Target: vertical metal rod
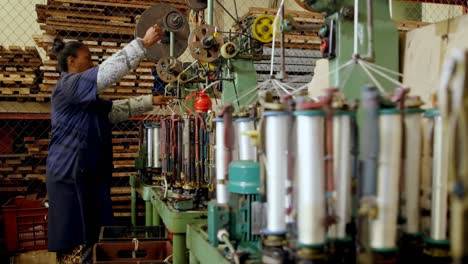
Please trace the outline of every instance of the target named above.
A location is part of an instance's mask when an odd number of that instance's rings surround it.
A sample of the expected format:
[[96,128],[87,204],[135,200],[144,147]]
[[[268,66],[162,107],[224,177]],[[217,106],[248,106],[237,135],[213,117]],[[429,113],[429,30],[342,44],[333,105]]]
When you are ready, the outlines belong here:
[[234,2],[234,6],[235,10],[236,20],[239,21],[238,11],[237,6],[237,1],[236,0],[232,1]]
[[[286,73],[285,58],[285,49],[284,45],[285,39],[285,35],[284,30],[282,26],[280,26],[281,30],[281,70],[280,76],[281,78],[285,78]],[[284,21],[284,5],[282,5],[281,8],[281,23],[285,22]]]
[[152,209],[152,205],[150,201],[148,200],[149,201],[145,201],[145,226],[152,226],[152,216],[153,214]]
[[175,40],[175,36],[174,32],[170,32],[170,56],[173,57],[174,57],[174,50]]
[[213,14],[214,8],[213,9],[214,4],[214,0],[208,0],[207,3],[207,13],[208,11],[207,17],[207,21],[206,21],[208,25],[213,25],[213,18],[214,12]]
[[173,263],[184,264],[188,263],[187,260],[186,254],[185,254],[187,250],[186,245],[186,238],[185,233],[174,233],[173,236]]
[[156,206],[153,205],[152,210],[152,220],[153,226],[158,226],[162,224],[159,222],[161,222],[158,211]]
[[[132,226],[136,226],[137,210],[136,199],[137,201],[136,189],[134,185],[132,183],[131,190],[131,222]],[[130,176],[134,178],[136,176]]]
[[373,39],[373,0],[367,0],[367,35],[368,43],[367,50],[368,48],[367,54],[365,59],[369,61],[373,61],[374,59]]
[[359,16],[359,0],[354,0],[354,54],[355,56],[359,54],[358,47],[358,34]]
[[332,54],[334,42],[333,44],[333,39],[334,23],[334,19],[331,19],[330,23],[330,27],[329,42],[329,48],[328,57],[330,58]]

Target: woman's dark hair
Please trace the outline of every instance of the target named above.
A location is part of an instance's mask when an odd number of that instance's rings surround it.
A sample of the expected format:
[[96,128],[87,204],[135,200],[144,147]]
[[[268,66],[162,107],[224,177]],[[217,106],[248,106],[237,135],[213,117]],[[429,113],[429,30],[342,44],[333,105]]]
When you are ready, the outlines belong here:
[[56,37],[53,42],[52,50],[53,52],[57,57],[58,62],[59,64],[60,70],[66,72],[68,71],[67,58],[70,56],[76,57],[77,52],[84,44],[78,41],[70,41],[65,43],[61,38],[57,37]]

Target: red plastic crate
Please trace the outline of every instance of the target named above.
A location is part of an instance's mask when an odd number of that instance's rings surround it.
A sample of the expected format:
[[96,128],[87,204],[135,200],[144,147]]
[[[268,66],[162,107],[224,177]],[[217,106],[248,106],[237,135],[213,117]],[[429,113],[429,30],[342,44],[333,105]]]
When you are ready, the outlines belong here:
[[17,197],[11,199],[2,206],[2,213],[4,220],[5,235],[7,244],[8,251],[22,251],[42,249],[47,249],[47,219],[48,209],[42,206],[42,200],[29,200],[23,197]]

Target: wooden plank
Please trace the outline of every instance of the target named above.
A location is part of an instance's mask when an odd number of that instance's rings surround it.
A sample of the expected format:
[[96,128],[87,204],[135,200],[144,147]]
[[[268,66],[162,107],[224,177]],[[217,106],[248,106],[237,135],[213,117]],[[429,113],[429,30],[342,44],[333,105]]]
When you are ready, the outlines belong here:
[[47,19],[47,24],[50,25],[59,25],[72,26],[75,24],[79,24],[80,26],[93,27],[91,28],[98,27],[103,27],[112,29],[116,27],[120,28],[124,28],[126,27],[130,28],[134,28],[135,25],[131,23],[121,22],[102,21],[98,20],[80,19],[61,18],[55,17],[51,17]]
[[25,192],[27,191],[27,187],[0,187],[0,192]]
[[71,32],[76,32],[99,33],[116,34],[121,35],[128,35],[128,38],[133,35],[134,31],[134,29],[123,29],[119,27],[115,27],[112,29],[104,27],[97,27],[99,26],[93,27],[89,27],[77,25],[64,25],[59,23],[55,25],[41,25],[40,28],[49,32],[53,34],[54,34],[58,32],[67,32],[68,34]]
[[111,187],[111,194],[128,194],[126,193],[130,194],[131,190],[131,187]]
[[138,157],[138,153],[114,153],[114,158],[134,158]]
[[131,197],[127,195],[125,196],[111,196],[111,200],[114,202],[123,201],[130,201],[131,199]]
[[[57,4],[57,2],[73,4],[87,5],[96,6],[115,7],[119,7],[135,9],[145,9],[155,4],[154,2],[136,1],[131,1],[131,2],[123,0],[113,0],[112,2],[104,1],[94,1],[74,0],[54,0]],[[161,0],[157,2],[163,2],[172,4],[174,7],[187,10],[187,7],[183,1],[177,0],[171,1],[173,0]]]
[[92,14],[89,10],[85,9],[86,10],[85,12],[73,11],[70,10],[66,8],[65,9],[59,10],[59,11],[47,9],[46,11],[46,15],[48,16],[52,16],[56,18],[63,18],[70,19],[81,18],[98,20],[103,21],[108,21],[127,22],[131,22],[132,18],[131,17],[113,16],[96,14]]

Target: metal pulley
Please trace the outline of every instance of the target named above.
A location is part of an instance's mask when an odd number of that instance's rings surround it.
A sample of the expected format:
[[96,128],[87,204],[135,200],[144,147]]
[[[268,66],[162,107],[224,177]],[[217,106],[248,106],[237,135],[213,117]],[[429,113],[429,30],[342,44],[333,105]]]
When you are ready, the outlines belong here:
[[171,83],[177,80],[177,77],[180,72],[182,72],[182,63],[179,61],[174,57],[164,57],[159,60],[156,67],[159,78],[163,81],[167,83]]
[[223,38],[216,30],[214,26],[208,25],[202,25],[195,28],[191,33],[188,41],[190,54],[196,59],[201,62],[212,62],[219,58],[220,54],[221,47],[224,42]]
[[171,32],[177,32],[183,29],[184,25],[185,23],[186,25],[185,17],[182,12],[178,11],[180,10],[175,9],[168,12],[164,17],[162,21],[163,23],[163,28],[166,29]]
[[186,0],[186,4],[190,7],[189,8],[195,11],[202,11],[206,9],[207,7],[207,0]]
[[235,43],[231,42],[226,42],[221,48],[221,56],[226,59],[230,59],[234,57],[238,54],[239,50],[237,45]]
[[257,40],[263,43],[268,43],[272,41],[273,37],[273,31],[274,17],[269,15],[260,15],[255,18],[255,19],[252,25],[251,30],[253,37]]
[[159,4],[146,9],[145,11],[141,16],[137,23],[135,30],[135,37],[143,38],[148,29],[156,24],[161,26],[163,29],[163,37],[161,41],[148,48],[147,49],[147,58],[152,61],[157,61],[170,53],[170,32],[173,32],[174,36],[174,57],[179,57],[187,49],[187,41],[190,30],[188,22],[184,14],[177,9],[167,4]]

